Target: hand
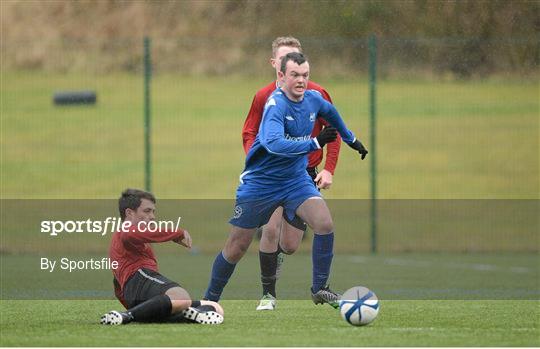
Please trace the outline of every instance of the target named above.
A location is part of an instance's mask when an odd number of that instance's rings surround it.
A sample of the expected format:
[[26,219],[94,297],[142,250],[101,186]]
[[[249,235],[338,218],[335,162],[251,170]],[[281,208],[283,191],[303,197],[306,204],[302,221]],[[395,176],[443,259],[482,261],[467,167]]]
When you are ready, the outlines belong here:
[[177,239],[173,241],[185,247],[190,249],[192,246],[192,239],[188,231],[186,230],[184,230],[184,235],[182,239]]
[[333,176],[330,172],[324,169],[322,171],[318,173],[314,180],[317,184],[318,189],[329,189],[332,184],[332,180]]
[[316,138],[319,145],[322,149],[327,143],[333,142],[337,137],[337,131],[334,127],[328,126],[323,129]]
[[361,154],[361,159],[363,160],[366,156],[368,153],[368,151],[364,146],[359,140],[355,140],[355,142],[347,145],[351,146],[350,147],[357,151]]

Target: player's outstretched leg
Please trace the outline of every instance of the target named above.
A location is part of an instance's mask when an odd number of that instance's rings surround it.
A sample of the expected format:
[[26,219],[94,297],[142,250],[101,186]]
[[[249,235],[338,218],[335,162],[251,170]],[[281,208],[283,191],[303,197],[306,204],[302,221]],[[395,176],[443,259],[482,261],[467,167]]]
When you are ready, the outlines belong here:
[[100,323],[104,325],[116,325],[127,324],[133,321],[147,322],[154,321],[158,321],[171,315],[172,303],[168,295],[158,295],[129,309],[125,312],[111,311],[102,316]]
[[191,306],[177,313],[173,314],[159,322],[162,323],[187,323],[210,324],[219,324],[223,322],[224,318],[223,308],[218,303],[209,301],[201,300],[203,301],[192,301]]
[[207,289],[204,296],[204,299],[213,301],[217,302],[220,298],[224,288],[228,282],[233,273],[237,263],[231,263],[225,259],[222,250],[216,257],[213,264],[211,274],[211,278]]
[[331,263],[333,258],[333,246],[334,234],[332,233],[322,235],[315,233],[314,235],[312,251],[313,275],[313,282],[311,290],[312,294],[312,299],[315,304],[320,304],[327,303],[333,307],[338,309],[340,296],[337,292],[332,291],[327,283],[330,272]]
[[327,303],[336,309],[339,305],[340,295],[330,289],[327,283],[330,273],[331,265],[333,257],[333,244],[334,240],[333,225],[330,213],[326,204],[320,197],[315,198],[311,198],[303,202],[298,208],[297,213],[301,217],[310,225],[314,232],[312,255],[313,270],[311,291],[312,299],[315,304],[320,304]]
[[[101,318],[100,323],[104,325],[124,325],[133,322],[193,322],[203,324],[219,324],[223,322],[223,310],[221,306],[215,302],[190,300],[173,300],[167,295],[158,295],[129,309],[124,312],[116,311],[111,311],[105,314]],[[171,313],[173,307],[179,311],[175,313]]]
[[228,282],[234,271],[236,264],[243,256],[249,247],[256,229],[244,229],[233,225],[231,232],[223,250],[217,255],[213,264],[210,281],[207,289],[205,293],[204,299],[217,302],[220,298],[224,288]]

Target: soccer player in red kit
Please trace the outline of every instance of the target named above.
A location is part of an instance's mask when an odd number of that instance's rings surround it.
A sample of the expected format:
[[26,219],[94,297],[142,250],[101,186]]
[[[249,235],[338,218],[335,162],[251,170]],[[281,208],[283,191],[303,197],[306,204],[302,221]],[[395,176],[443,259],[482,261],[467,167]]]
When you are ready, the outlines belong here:
[[[280,206],[273,214],[269,221],[262,229],[259,251],[263,296],[256,310],[274,310],[276,303],[276,294],[275,287],[280,271],[283,260],[283,254],[291,254],[295,252],[307,227],[305,223],[298,217],[289,222],[283,214],[283,210]],[[338,134],[337,140],[328,144],[324,169],[318,173],[317,166],[322,162],[323,156],[322,149],[313,152],[308,155],[308,172],[319,189],[327,189],[331,187],[334,171],[336,167],[340,149],[341,139]],[[243,144],[246,155],[253,144],[258,133],[262,118],[264,106],[271,93],[279,87],[278,79],[258,91],[253,100],[242,131]],[[277,37],[272,44],[272,57],[269,61],[276,71],[276,78],[280,69],[282,57],[291,52],[301,52],[301,43],[294,37]],[[310,80],[306,89],[318,90],[327,101],[332,102],[329,94],[325,89]],[[317,118],[313,130],[312,137],[316,137],[327,124],[323,118]],[[328,292],[333,292],[327,287]]]
[[156,258],[150,243],[173,242],[191,249],[191,238],[187,230],[169,231],[154,231],[145,228],[149,221],[155,221],[155,206],[156,200],[153,194],[135,189],[126,189],[119,200],[119,212],[124,225],[127,221],[129,226],[113,234],[109,252],[110,260],[118,262],[118,267],[113,269],[115,293],[117,297],[127,310],[125,312],[111,311],[101,316],[101,324],[108,325],[115,325],[126,324],[134,321],[141,322],[181,322],[186,321],[204,324],[220,324],[223,320],[223,310],[218,303],[204,300],[200,301],[191,300],[189,293],[177,283],[170,280],[158,272],[158,267]]

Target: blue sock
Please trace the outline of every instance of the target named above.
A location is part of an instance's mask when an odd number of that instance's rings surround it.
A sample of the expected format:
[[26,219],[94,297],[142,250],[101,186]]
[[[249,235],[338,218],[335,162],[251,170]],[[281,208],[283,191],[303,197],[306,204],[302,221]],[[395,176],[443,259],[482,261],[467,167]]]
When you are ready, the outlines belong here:
[[322,235],[314,234],[312,251],[313,277],[312,292],[315,293],[325,286],[329,277],[331,264],[333,257],[333,249],[334,233],[332,232],[329,234]]
[[204,297],[205,299],[218,302],[220,298],[224,288],[234,271],[236,264],[232,264],[227,261],[224,257],[221,251],[216,257],[212,268],[211,279],[210,281]]

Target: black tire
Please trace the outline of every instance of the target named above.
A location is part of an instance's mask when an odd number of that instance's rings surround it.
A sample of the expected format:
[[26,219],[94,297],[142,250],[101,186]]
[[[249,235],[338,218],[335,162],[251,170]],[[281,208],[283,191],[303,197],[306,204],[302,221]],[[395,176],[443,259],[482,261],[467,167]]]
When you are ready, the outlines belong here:
[[55,105],[64,105],[85,104],[95,104],[97,100],[96,92],[92,91],[64,91],[62,92],[57,92],[54,94],[53,101]]

